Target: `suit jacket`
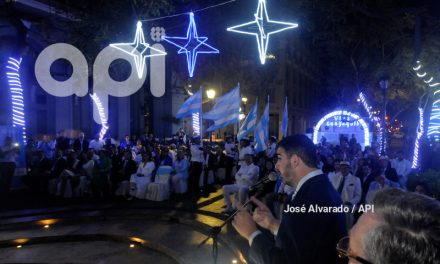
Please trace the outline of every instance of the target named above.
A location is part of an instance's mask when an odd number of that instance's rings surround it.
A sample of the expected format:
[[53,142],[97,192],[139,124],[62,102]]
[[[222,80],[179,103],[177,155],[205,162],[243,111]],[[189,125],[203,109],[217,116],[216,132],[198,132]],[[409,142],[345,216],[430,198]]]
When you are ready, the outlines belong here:
[[[76,139],[73,144],[73,149],[76,151],[81,150],[81,143],[80,139]],[[85,139],[82,142],[82,151],[87,151],[89,148],[89,141]]]
[[304,205],[307,208],[305,213],[290,213],[283,212],[282,220],[277,234],[274,240],[264,234],[257,235],[254,239],[250,249],[250,256],[253,261],[260,264],[273,264],[277,263],[284,264],[322,264],[345,263],[337,257],[336,245],[340,238],[346,236],[345,217],[344,213],[320,213],[308,212],[309,206],[336,207],[342,205],[342,201],[338,193],[331,184],[326,175],[322,174],[314,177],[305,182],[299,190],[293,201],[289,201],[288,205],[295,207],[300,207]]

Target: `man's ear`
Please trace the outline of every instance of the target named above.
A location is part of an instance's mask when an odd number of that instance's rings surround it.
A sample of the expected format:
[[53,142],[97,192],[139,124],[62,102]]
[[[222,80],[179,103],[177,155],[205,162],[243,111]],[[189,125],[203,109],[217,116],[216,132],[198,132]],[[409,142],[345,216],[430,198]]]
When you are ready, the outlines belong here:
[[292,168],[296,168],[299,164],[300,163],[300,159],[298,155],[294,154],[292,154],[289,160],[290,162],[290,166],[291,164]]

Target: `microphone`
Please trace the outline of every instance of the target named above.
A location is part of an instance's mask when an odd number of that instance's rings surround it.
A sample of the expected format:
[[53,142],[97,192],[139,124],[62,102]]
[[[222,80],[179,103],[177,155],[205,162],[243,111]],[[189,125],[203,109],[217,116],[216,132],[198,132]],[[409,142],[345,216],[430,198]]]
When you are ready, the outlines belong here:
[[253,191],[257,190],[261,188],[267,183],[274,181],[276,181],[278,177],[277,176],[275,173],[270,173],[270,174],[262,178],[261,180],[254,184],[249,187],[249,191]]

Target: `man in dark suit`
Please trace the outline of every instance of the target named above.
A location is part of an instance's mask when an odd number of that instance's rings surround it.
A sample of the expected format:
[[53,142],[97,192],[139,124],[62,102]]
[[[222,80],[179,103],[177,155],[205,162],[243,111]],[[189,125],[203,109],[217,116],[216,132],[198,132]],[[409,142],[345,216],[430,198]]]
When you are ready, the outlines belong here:
[[76,152],[80,151],[81,152],[87,151],[89,148],[89,142],[86,138],[85,140],[85,136],[83,132],[81,132],[78,139],[75,140],[73,144],[73,148]]
[[[277,151],[277,160],[276,167],[281,174],[284,183],[297,188],[287,204],[287,208],[284,210],[281,221],[275,218],[267,206],[253,196],[252,200],[257,206],[252,216],[240,205],[240,212],[235,216],[233,224],[238,233],[249,241],[250,247],[250,259],[258,264],[269,263],[302,263],[313,264],[324,263],[328,264],[335,263],[340,263],[335,247],[340,238],[346,236],[344,213],[336,211],[342,206],[342,201],[338,193],[333,187],[327,177],[317,167],[318,162],[315,147],[312,141],[304,135],[295,135],[284,138],[279,144]],[[270,231],[274,236],[275,240],[257,229],[257,225]],[[330,212],[317,212],[317,210],[325,210]],[[291,212],[303,208],[304,211]]]

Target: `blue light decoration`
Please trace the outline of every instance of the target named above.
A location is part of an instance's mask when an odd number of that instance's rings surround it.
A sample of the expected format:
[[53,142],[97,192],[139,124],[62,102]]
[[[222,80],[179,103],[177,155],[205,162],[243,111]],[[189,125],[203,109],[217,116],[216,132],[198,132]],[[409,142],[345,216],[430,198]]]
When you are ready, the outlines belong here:
[[359,98],[364,108],[368,115],[371,122],[376,126],[379,133],[378,134],[378,142],[380,142],[380,147],[379,153],[385,153],[386,149],[386,137],[385,140],[382,145],[382,137],[384,133],[384,129],[382,129],[381,125],[380,118],[376,116],[373,116],[373,114],[371,111],[372,107],[368,104],[367,100],[363,92],[359,92]]
[[228,31],[255,36],[257,41],[259,56],[261,64],[265,64],[267,51],[270,37],[272,35],[280,32],[298,27],[298,24],[278,21],[270,20],[267,13],[266,2],[265,0],[259,0],[259,1],[256,13],[254,14],[255,18],[254,20],[246,23],[231,27],[227,28],[227,32]]
[[192,115],[192,122],[193,134],[196,135],[200,135],[201,137],[200,120],[200,113],[198,112],[193,114]]
[[6,68],[7,68],[6,74],[11,94],[12,112],[13,128],[20,127],[22,131],[22,142],[26,145],[26,128],[24,104],[23,91],[21,84],[20,75],[19,71],[22,58],[18,60],[12,57],[9,57]]
[[213,47],[206,43],[208,39],[207,37],[199,37],[197,31],[196,25],[193,12],[189,13],[190,19],[188,27],[186,37],[170,37],[164,36],[163,39],[167,42],[174,45],[179,48],[178,54],[185,54],[187,59],[187,65],[190,78],[193,77],[198,54],[218,54],[219,50]]
[[107,123],[107,118],[105,114],[104,108],[101,102],[101,101],[97,95],[98,94],[90,94],[90,96],[97,107],[101,122],[102,126],[100,133],[99,141],[100,139],[101,141],[104,137],[109,127]]
[[418,157],[420,157],[419,153],[420,143],[421,138],[424,132],[424,115],[423,108],[420,107],[418,108],[419,112],[419,123],[417,129],[417,136],[416,138],[414,151],[412,163],[412,169],[416,169],[420,167],[420,161],[419,163],[420,158]]
[[[139,79],[141,79],[144,73],[146,61],[146,58],[156,56],[163,56],[167,54],[167,53],[161,50],[154,48],[147,43],[145,39],[142,27],[142,22],[138,21],[137,23],[137,27],[134,40],[132,43],[122,43],[110,44],[111,47],[113,47],[130,55],[134,58],[135,63]],[[148,50],[150,50],[150,54],[146,54]],[[155,52],[151,52],[152,49]]]
[[432,93],[433,102],[426,135],[427,137],[436,141],[440,141],[440,82],[435,82],[433,76],[427,76],[427,72],[421,72],[422,64],[417,60],[417,66],[413,68],[419,78],[420,78],[432,89]]

